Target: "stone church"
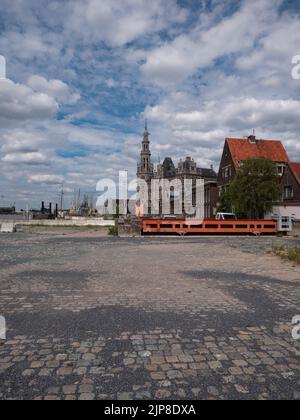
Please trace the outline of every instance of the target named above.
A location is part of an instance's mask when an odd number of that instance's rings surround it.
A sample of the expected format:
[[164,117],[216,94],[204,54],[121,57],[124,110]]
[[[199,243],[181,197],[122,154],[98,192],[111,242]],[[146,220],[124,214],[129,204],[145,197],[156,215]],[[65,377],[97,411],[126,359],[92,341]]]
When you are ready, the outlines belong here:
[[[215,205],[218,192],[217,187],[217,175],[212,166],[209,168],[200,168],[192,157],[188,157],[180,160],[176,167],[171,157],[166,157],[163,162],[158,164],[156,168],[152,162],[152,158],[150,146],[150,136],[146,122],[140,157],[140,161],[137,166],[137,178],[146,181],[148,184],[150,189],[152,180],[156,179],[160,180],[165,179],[171,181],[179,179],[183,183],[185,179],[189,179],[193,181],[193,185],[196,185],[196,180],[200,179],[205,181],[205,217],[210,218],[214,216],[215,211],[212,207],[211,202]],[[184,207],[185,209],[184,197],[182,200],[183,203],[182,216],[185,216]],[[193,194],[193,205],[196,205],[196,194]],[[171,215],[173,212],[172,199],[171,197]],[[162,212],[160,208],[160,213],[162,216]]]

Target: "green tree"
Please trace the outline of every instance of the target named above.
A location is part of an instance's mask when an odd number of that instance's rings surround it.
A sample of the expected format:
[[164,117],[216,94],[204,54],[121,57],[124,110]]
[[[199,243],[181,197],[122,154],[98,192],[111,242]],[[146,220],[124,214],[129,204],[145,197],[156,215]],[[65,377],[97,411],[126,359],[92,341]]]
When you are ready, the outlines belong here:
[[228,188],[224,190],[223,191],[220,196],[219,201],[218,208],[218,212],[225,213],[231,213],[233,210],[233,206],[229,188]]
[[269,160],[265,159],[248,159],[242,163],[233,182],[230,185],[228,194],[232,205],[239,216],[244,216],[248,218],[264,218],[265,214],[271,211],[274,203],[280,199],[281,192],[280,181],[278,175],[276,164]]

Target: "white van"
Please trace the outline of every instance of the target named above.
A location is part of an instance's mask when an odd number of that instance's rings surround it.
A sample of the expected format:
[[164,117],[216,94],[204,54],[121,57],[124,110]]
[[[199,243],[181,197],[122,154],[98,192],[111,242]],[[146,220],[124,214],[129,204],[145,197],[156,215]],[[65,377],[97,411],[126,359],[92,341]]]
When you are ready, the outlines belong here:
[[216,220],[224,221],[229,220],[237,220],[237,216],[235,214],[231,213],[217,213],[216,218]]

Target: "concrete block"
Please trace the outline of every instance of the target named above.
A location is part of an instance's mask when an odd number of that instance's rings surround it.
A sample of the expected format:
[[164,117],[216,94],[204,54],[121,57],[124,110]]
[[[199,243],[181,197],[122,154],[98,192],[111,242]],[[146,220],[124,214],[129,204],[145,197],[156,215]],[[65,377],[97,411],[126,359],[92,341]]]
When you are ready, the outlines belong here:
[[3,233],[15,233],[16,231],[16,226],[12,223],[2,223],[1,226],[0,232]]

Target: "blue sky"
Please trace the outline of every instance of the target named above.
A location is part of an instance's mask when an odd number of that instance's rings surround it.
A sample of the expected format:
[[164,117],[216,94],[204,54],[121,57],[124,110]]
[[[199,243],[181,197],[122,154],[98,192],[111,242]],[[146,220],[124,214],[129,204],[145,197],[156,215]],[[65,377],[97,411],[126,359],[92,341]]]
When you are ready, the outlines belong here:
[[175,161],[190,154],[203,166],[218,165],[225,136],[246,136],[255,128],[258,137],[283,140],[292,160],[300,161],[299,133],[300,129],[300,81],[291,79],[292,57],[300,53],[299,1],[269,0],[177,0],[66,0],[62,1],[28,0],[2,0],[0,22],[0,52],[7,60],[7,81],[0,83],[0,193],[2,204],[16,201],[19,207],[37,206],[42,199],[56,201],[60,183],[64,182],[67,195],[71,200],[74,189],[79,188],[83,191],[94,191],[97,181],[102,178],[114,178],[119,169],[128,169],[131,178],[135,175],[144,119],[148,118],[152,141],[153,161],[157,161],[159,156],[172,156]]

